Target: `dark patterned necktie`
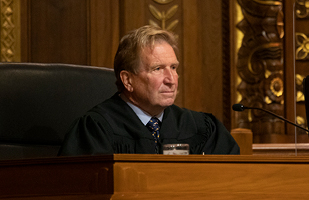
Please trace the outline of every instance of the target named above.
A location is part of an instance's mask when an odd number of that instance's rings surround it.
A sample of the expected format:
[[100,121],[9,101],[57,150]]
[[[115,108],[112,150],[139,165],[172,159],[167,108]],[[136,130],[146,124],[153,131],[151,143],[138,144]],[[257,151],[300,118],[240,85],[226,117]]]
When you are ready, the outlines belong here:
[[152,135],[154,139],[156,146],[156,150],[155,148],[156,153],[160,153],[158,151],[158,146],[159,134],[160,124],[159,126],[159,121],[156,117],[152,117],[149,122],[148,122],[146,126],[147,126],[147,127],[152,133]]

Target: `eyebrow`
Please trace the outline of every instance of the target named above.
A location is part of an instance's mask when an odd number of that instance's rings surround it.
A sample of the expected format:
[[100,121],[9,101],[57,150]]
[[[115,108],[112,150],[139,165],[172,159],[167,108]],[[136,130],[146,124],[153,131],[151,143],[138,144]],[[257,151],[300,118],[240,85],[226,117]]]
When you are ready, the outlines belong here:
[[[152,68],[154,68],[160,66],[165,66],[165,64],[155,63],[151,64],[153,65],[148,65]],[[174,63],[171,63],[170,66],[177,65],[178,67],[180,63],[178,62]]]

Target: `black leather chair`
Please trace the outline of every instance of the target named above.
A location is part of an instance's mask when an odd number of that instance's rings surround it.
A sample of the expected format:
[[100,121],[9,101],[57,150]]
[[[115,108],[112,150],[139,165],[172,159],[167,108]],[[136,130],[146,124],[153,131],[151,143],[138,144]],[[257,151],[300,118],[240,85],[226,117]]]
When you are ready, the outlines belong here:
[[0,159],[14,159],[56,156],[66,133],[73,121],[95,105],[112,96],[117,90],[115,83],[116,79],[113,70],[108,68],[76,65],[64,64],[15,63],[0,63],[0,88],[1,92],[0,101]]

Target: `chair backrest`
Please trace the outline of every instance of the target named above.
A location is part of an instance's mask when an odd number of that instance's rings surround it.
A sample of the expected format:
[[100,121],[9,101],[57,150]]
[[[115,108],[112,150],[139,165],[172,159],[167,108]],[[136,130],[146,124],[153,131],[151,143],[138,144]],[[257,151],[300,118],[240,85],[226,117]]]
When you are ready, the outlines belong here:
[[0,89],[1,93],[0,100],[0,159],[11,159],[56,156],[64,137],[72,122],[94,106],[112,96],[117,90],[115,83],[116,79],[113,70],[108,68],[65,64],[14,63],[0,63]]
[[307,126],[309,126],[309,75],[305,77],[303,81],[303,91],[305,99],[305,104],[306,114],[307,122]]

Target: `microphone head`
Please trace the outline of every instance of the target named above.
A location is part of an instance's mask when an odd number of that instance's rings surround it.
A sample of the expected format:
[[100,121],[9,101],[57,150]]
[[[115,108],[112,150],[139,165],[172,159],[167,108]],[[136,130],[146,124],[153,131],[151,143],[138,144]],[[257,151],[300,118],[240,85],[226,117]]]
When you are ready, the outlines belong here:
[[241,104],[234,104],[232,107],[233,110],[236,111],[241,111],[245,110],[245,107]]

